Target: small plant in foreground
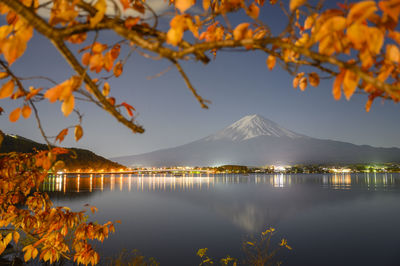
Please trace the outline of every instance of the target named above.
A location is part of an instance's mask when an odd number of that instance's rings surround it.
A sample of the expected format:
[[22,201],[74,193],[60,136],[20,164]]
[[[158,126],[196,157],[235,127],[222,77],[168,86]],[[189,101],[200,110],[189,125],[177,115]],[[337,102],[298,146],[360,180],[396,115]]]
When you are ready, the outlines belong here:
[[[280,265],[283,263],[275,258],[278,252],[283,249],[292,250],[292,247],[288,243],[287,239],[282,238],[280,242],[277,246],[273,247],[271,245],[271,240],[276,231],[276,228],[269,227],[268,229],[261,233],[261,235],[257,238],[252,239],[252,241],[245,241],[243,244],[243,250],[246,256],[245,260],[243,261],[243,265],[254,265],[259,266]],[[208,248],[203,248],[198,250],[197,255],[202,259],[200,265],[212,265],[215,263],[214,260],[207,255]],[[220,265],[230,265],[234,266],[238,265],[238,259],[230,257],[228,254],[227,257],[220,260]]]

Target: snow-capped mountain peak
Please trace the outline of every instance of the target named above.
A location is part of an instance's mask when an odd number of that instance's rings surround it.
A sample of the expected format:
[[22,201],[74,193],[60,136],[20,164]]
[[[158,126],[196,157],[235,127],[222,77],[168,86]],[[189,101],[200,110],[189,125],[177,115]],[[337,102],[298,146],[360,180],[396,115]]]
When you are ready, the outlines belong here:
[[256,114],[253,115],[249,115],[244,117],[227,127],[221,130],[216,133],[205,138],[205,140],[226,140],[241,141],[249,139],[260,136],[288,137],[293,139],[296,138],[305,137],[282,127],[276,123],[261,116]]

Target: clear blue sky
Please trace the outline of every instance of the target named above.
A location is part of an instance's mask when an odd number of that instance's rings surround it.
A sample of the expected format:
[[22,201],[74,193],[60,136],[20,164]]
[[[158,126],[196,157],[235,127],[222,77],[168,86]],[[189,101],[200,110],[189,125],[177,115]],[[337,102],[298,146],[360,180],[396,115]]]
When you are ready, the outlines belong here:
[[[165,61],[152,61],[135,54],[129,61],[122,76],[112,81],[111,95],[116,97],[118,102],[125,101],[133,105],[137,110],[137,120],[147,129],[143,135],[132,134],[130,130],[116,122],[109,114],[90,103],[78,102],[78,108],[84,115],[84,137],[77,144],[73,139],[72,130],[62,145],[86,148],[106,157],[136,154],[179,145],[204,137],[230,124],[246,115],[257,113],[293,131],[313,137],[386,147],[400,147],[400,107],[389,100],[383,103],[379,99],[375,101],[369,113],[364,112],[366,96],[356,95],[349,101],[334,101],[331,92],[332,80],[324,80],[318,88],[310,87],[304,92],[292,88],[292,77],[278,66],[272,71],[268,70],[265,63],[266,55],[259,52],[238,53],[220,52],[215,60],[206,66],[201,63],[184,63],[183,65],[196,88],[203,97],[212,101],[210,110],[201,109],[174,68],[160,77],[148,81],[147,77],[154,75],[167,68],[170,64]],[[69,67],[48,41],[36,34],[24,56],[13,65],[12,69],[19,75],[46,75],[58,81],[66,80],[72,73]],[[8,122],[8,113],[22,103],[16,101],[0,100],[0,104],[7,112],[0,117],[1,129],[7,133],[21,135],[39,142],[43,142],[33,118],[12,123]],[[75,117],[64,118],[60,110],[60,103],[50,104],[46,101],[39,104],[39,111],[48,135],[55,135],[66,126],[76,123]],[[279,30],[284,22],[273,8],[260,14],[276,25],[274,29]],[[103,39],[115,38],[107,33]]]

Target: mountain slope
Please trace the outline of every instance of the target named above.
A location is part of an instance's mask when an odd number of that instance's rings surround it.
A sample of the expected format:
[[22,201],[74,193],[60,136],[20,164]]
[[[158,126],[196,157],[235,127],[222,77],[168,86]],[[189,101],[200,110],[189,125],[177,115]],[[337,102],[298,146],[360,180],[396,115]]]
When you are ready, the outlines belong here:
[[400,162],[400,148],[377,148],[365,145],[358,145],[337,141],[312,138],[293,132],[280,126],[274,122],[257,115],[252,115],[245,117],[216,133],[204,138],[178,147],[160,150],[144,154],[114,158],[118,162],[125,165],[164,166],[176,165],[209,166],[229,164],[254,165],[277,164],[288,164],[347,163],[395,162]]
[[[64,161],[68,169],[103,169],[119,168],[123,167],[123,166],[98,155],[88,150],[83,149],[71,148],[67,148],[70,150],[75,153],[76,153],[77,157],[72,159],[72,153],[59,155],[57,159]],[[31,153],[35,150],[46,150],[47,148],[46,144],[41,144],[20,136],[12,135],[5,134],[3,141],[0,146],[0,153],[17,152],[27,153]]]

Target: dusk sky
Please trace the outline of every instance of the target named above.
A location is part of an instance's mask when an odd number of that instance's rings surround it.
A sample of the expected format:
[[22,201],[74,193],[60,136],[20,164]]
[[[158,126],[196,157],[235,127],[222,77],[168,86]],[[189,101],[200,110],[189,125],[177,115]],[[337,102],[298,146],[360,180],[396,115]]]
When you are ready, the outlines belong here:
[[[367,98],[362,95],[354,95],[350,101],[344,100],[334,101],[331,91],[333,80],[323,80],[318,88],[308,87],[304,93],[292,88],[292,77],[277,65],[273,71],[268,70],[265,63],[267,57],[264,53],[250,51],[237,53],[229,52],[219,52],[216,58],[207,65],[194,62],[184,63],[183,66],[200,95],[213,102],[208,110],[202,109],[190,92],[176,70],[172,69],[160,77],[149,80],[147,77],[155,75],[167,68],[171,64],[165,60],[153,61],[134,54],[127,63],[122,76],[111,81],[111,96],[115,96],[118,102],[126,101],[137,109],[137,121],[146,128],[145,134],[134,134],[118,122],[107,113],[91,103],[79,102],[77,107],[84,114],[83,127],[85,136],[77,143],[73,140],[73,129],[62,145],[89,149],[105,157],[131,155],[184,144],[205,137],[247,115],[257,113],[293,131],[316,138],[331,139],[354,143],[383,147],[400,147],[400,125],[399,121],[400,107],[389,100],[383,103],[379,98],[375,101],[369,113],[365,112],[364,107]],[[69,78],[72,72],[69,66],[48,41],[36,34],[23,57],[11,67],[20,76],[32,76],[39,75],[48,76],[59,82]],[[1,130],[9,134],[17,134],[40,142],[44,142],[33,118],[12,123],[8,121],[8,113],[22,103],[20,101],[0,100],[0,104],[7,112],[0,117]],[[48,136],[54,136],[65,127],[76,124],[76,116],[64,117],[60,110],[60,103],[50,104],[46,100],[37,105]],[[260,14],[273,23],[280,20],[275,9]],[[112,40],[116,38],[106,33],[101,40]],[[49,88],[51,84],[41,82],[42,87]],[[35,84],[27,81],[26,85]]]

